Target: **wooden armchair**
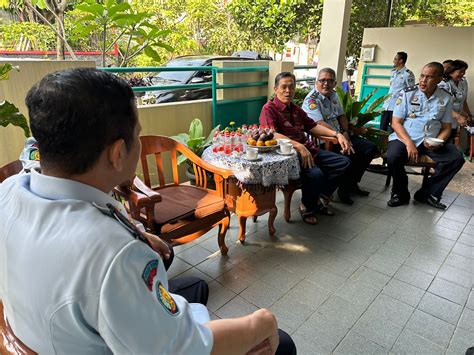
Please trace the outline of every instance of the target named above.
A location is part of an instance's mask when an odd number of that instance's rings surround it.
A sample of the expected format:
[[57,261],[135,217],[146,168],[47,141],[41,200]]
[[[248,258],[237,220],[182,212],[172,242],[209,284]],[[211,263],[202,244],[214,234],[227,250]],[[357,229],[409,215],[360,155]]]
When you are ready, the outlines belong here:
[[5,355],[10,355],[8,354],[17,355],[33,355],[37,353],[29,348],[19,339],[14,335],[13,331],[8,323],[3,310],[3,304],[0,300],[0,354]]
[[[288,185],[283,187],[281,190],[284,196],[284,218],[288,223],[291,217],[291,200],[293,195],[296,190],[301,189],[302,185],[301,179],[296,180],[291,180]],[[317,138],[325,142],[325,150],[332,150],[334,144],[338,144],[337,138],[329,137],[322,136]],[[312,136],[310,139],[314,139]]]
[[20,160],[16,160],[7,164],[2,167],[0,167],[0,183],[4,181],[7,178],[13,175],[17,174],[21,171],[23,167],[21,162]]
[[[135,178],[132,188],[121,186],[115,187],[115,192],[128,202],[129,211],[132,217],[141,222],[153,233],[174,245],[187,243],[204,234],[214,227],[218,225],[218,244],[222,255],[226,255],[228,250],[225,244],[225,237],[230,221],[230,214],[225,203],[226,179],[232,175],[232,171],[216,167],[202,160],[184,145],[168,137],[162,136],[141,136],[142,149],[140,158],[144,177],[144,184],[139,178]],[[196,186],[179,183],[177,159],[178,152],[187,157],[192,163],[196,179]],[[147,158],[150,155],[154,155],[159,185],[152,188]],[[172,182],[166,183],[163,165],[163,156],[166,151],[170,153],[172,173]],[[216,189],[208,188],[208,172],[213,173]]]

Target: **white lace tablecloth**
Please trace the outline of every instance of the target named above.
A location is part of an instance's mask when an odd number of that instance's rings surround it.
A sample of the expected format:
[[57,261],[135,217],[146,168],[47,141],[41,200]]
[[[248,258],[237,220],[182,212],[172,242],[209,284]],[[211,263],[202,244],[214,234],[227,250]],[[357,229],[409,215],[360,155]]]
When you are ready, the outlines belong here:
[[232,170],[235,176],[239,182],[245,185],[254,185],[259,184],[265,187],[268,187],[273,185],[280,186],[288,185],[289,180],[295,180],[299,178],[300,174],[300,163],[296,154],[286,156],[278,154],[274,152],[259,153],[260,160],[256,161],[249,161],[232,155],[216,154],[213,153],[210,146],[202,153],[202,159],[218,167]]

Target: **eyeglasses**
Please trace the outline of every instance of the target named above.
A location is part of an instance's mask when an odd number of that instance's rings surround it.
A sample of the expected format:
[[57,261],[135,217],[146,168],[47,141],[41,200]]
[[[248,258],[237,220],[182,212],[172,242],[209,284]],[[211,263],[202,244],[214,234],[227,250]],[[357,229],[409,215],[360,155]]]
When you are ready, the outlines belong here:
[[334,84],[336,82],[335,79],[318,79],[317,81],[322,84],[328,83],[329,84]]

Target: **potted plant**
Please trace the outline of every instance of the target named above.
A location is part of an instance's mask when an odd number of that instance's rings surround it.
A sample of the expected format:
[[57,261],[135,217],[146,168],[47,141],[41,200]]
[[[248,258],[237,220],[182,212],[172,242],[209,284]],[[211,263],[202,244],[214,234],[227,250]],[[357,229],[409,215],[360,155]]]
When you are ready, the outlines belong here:
[[385,150],[386,146],[386,141],[384,137],[389,135],[389,133],[385,131],[369,126],[366,126],[367,123],[373,120],[380,115],[383,109],[379,106],[390,96],[389,94],[376,99],[366,108],[364,108],[372,96],[376,93],[378,89],[375,89],[371,92],[361,101],[354,100],[349,92],[345,92],[337,86],[336,91],[343,108],[348,121],[352,130],[355,134],[360,135],[373,142],[382,150]]
[[[25,137],[30,137],[30,132],[27,120],[25,116],[19,112],[18,108],[13,104],[5,100],[6,101],[0,102],[0,125],[5,127],[12,123],[13,126],[17,126],[23,129]],[[13,67],[10,63],[0,64],[0,80],[8,80],[9,76],[9,72],[14,69],[19,71],[18,67]]]
[[[203,126],[201,121],[199,118],[195,118],[190,124],[189,131],[188,133],[181,133],[175,136],[170,137],[176,140],[185,145],[200,157],[205,149],[212,143],[212,139],[215,131],[219,130],[219,126],[215,127],[210,133],[206,139],[203,135]],[[185,162],[188,162],[188,167],[186,173],[187,177],[192,181],[196,181],[195,180],[194,172],[192,166],[184,155],[180,155],[177,160],[179,166],[180,165]]]

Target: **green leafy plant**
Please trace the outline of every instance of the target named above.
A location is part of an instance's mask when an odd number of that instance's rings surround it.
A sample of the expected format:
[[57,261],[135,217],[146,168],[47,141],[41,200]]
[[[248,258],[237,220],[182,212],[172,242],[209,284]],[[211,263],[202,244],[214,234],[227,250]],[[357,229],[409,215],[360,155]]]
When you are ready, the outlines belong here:
[[[13,104],[5,100],[6,101],[0,102],[0,125],[5,127],[12,123],[13,126],[17,126],[23,129],[25,137],[29,137],[30,133],[27,120],[25,116],[19,112],[18,108]],[[9,72],[14,69],[19,71],[18,67],[14,67],[9,62],[4,64],[0,65],[0,80],[8,80],[9,76]]]
[[361,135],[376,144],[380,148],[384,148],[385,144],[382,138],[389,135],[388,132],[366,125],[368,123],[380,115],[383,109],[379,107],[390,95],[382,96],[376,99],[364,109],[370,99],[376,93],[378,89],[375,89],[371,92],[363,99],[360,101],[354,100],[349,92],[344,92],[340,87],[336,87],[336,91],[345,113],[347,119],[350,125],[356,133]]
[[[195,118],[191,123],[188,133],[181,133],[175,136],[170,137],[176,140],[185,145],[195,153],[196,155],[201,156],[205,148],[209,146],[212,142],[214,132],[218,130],[220,126],[215,127],[210,133],[206,139],[203,135],[203,127],[202,122],[199,118]],[[180,155],[177,160],[179,165],[185,162],[188,159],[184,156]]]

